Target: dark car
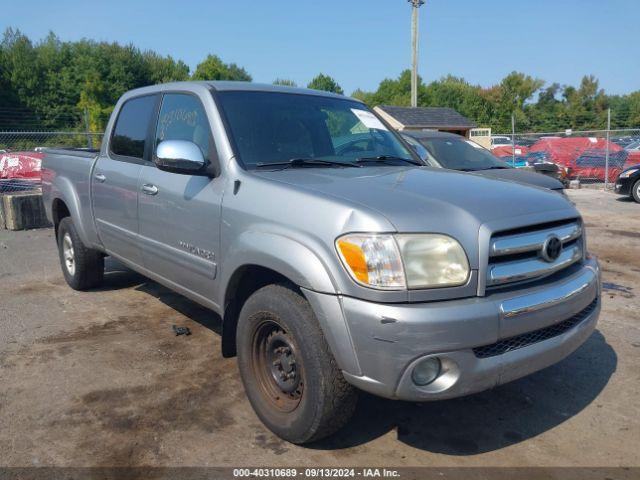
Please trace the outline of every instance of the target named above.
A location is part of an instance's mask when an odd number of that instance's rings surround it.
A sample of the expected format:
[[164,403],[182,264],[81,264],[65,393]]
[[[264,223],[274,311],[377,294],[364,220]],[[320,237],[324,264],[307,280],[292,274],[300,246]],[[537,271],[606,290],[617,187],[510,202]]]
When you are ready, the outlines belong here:
[[494,156],[491,152],[477,144],[461,136],[449,133],[434,131],[404,131],[400,134],[413,148],[420,157],[431,166],[474,173],[484,176],[527,184],[562,192],[564,185],[558,180],[550,176],[537,173],[523,169],[515,168]]
[[622,195],[630,195],[636,202],[640,203],[640,164],[638,164],[633,166],[629,167],[622,171],[616,180],[615,185],[615,192]]

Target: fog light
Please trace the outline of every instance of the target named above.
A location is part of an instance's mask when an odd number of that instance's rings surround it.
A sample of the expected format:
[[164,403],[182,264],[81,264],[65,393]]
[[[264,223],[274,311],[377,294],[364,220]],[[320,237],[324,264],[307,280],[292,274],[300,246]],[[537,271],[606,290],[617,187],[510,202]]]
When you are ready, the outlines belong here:
[[414,368],[412,374],[412,379],[415,384],[419,386],[425,386],[433,382],[440,375],[441,369],[441,363],[438,357],[431,357],[420,361]]

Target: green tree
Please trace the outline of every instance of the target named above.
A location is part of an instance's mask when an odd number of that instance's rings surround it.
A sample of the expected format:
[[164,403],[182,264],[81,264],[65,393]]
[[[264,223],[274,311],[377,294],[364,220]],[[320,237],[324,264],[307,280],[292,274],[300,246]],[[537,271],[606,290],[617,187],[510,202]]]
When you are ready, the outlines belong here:
[[512,72],[503,79],[497,87],[491,89],[489,97],[495,104],[494,114],[495,118],[494,121],[500,131],[507,131],[511,130],[511,120],[512,114],[515,115],[516,122],[520,129],[526,129],[530,128],[528,117],[524,114],[524,106],[545,83],[543,80],[534,78],[519,72]]
[[21,102],[16,91],[14,90],[11,79],[12,73],[12,69],[10,65],[9,53],[6,47],[7,34],[6,33],[2,44],[0,42],[0,130],[24,128],[30,128],[24,121],[18,121],[16,112],[28,112],[28,108]]
[[608,107],[608,100],[603,90],[599,88],[599,82],[593,75],[583,76],[579,88],[570,87],[566,87],[563,94],[566,104],[567,119],[570,127],[576,129],[593,129],[604,128],[606,124],[606,111]]
[[419,106],[445,107],[452,108],[471,119],[482,125],[486,125],[492,121],[494,114],[495,106],[488,97],[487,91],[478,86],[471,85],[463,79],[455,76],[446,76],[437,81],[433,82],[426,87],[422,96],[419,96]]
[[536,103],[524,107],[525,114],[528,118],[530,129],[535,131],[550,132],[563,128],[562,125],[566,125],[566,115],[564,105],[559,98],[563,89],[558,83],[553,83],[539,92],[538,99]]
[[182,60],[176,61],[170,56],[164,57],[152,51],[147,51],[142,54],[143,60],[147,67],[149,77],[153,83],[164,83],[176,81],[184,81],[189,80],[189,67]]
[[337,82],[331,77],[327,75],[320,73],[309,82],[307,88],[326,91],[335,93],[340,94],[344,94],[343,90]]
[[206,59],[197,66],[195,71],[192,76],[192,80],[226,80],[251,81],[252,79],[251,75],[243,68],[238,66],[234,63],[226,64],[216,55],[209,54]]
[[[84,129],[84,111],[89,113],[90,127],[99,131],[103,129],[118,98],[127,90],[157,83],[189,79],[189,68],[184,62],[150,51],[141,52],[136,46],[86,40],[63,42],[53,32],[35,43],[18,30],[8,28],[0,40],[0,129]],[[419,78],[417,103],[421,106],[440,106],[453,108],[481,125],[490,127],[496,132],[511,131],[511,114],[516,114],[517,131],[560,131],[566,128],[581,129],[602,129],[606,124],[607,109],[611,107],[613,128],[640,128],[640,90],[624,95],[607,95],[593,76],[585,76],[578,86],[551,83],[545,88],[542,80],[517,72],[512,72],[499,83],[488,88],[471,84],[462,78],[447,76],[426,85]],[[404,70],[395,78],[383,79],[374,91],[355,90],[351,95],[372,106],[385,104],[409,106],[410,102],[411,82],[410,70]],[[208,79],[252,80],[246,70],[233,63],[226,64],[216,55],[209,55],[196,69],[191,79]],[[343,94],[343,90],[331,76],[320,74],[309,83],[309,87]],[[331,128],[341,132],[352,127],[344,118],[330,118]],[[277,79],[274,84],[295,85],[290,79]]]
[[102,130],[116,101],[127,90],[156,83],[189,79],[189,68],[185,63],[150,51],[142,53],[132,45],[83,40],[75,42],[63,42],[52,33],[39,42],[34,44],[18,30],[7,29],[0,44],[0,106],[18,105],[21,114],[4,123],[10,128],[20,127],[22,117],[34,129],[57,129],[84,128],[84,111],[89,111],[91,129]]
[[292,87],[297,87],[297,85],[295,81],[288,79],[278,78],[273,81],[273,85],[287,86]]
[[[624,128],[625,126],[633,124],[631,120],[632,114],[632,98],[634,94],[633,93],[629,95],[616,95],[608,96],[608,104],[611,109],[611,122],[612,128]],[[640,123],[635,123],[639,125]]]
[[[411,98],[411,71],[407,69],[401,72],[397,79],[385,79],[380,82],[378,89],[372,97],[373,102],[381,104],[387,104],[405,106],[409,106]],[[418,76],[418,105],[424,103],[424,86],[421,78]]]
[[640,90],[632,93],[626,97],[629,113],[625,125],[618,125],[621,126],[635,126],[636,128],[640,126]]
[[372,103],[372,99],[373,93],[371,92],[367,92],[359,88],[352,92],[351,97],[355,98],[369,105],[373,104]]

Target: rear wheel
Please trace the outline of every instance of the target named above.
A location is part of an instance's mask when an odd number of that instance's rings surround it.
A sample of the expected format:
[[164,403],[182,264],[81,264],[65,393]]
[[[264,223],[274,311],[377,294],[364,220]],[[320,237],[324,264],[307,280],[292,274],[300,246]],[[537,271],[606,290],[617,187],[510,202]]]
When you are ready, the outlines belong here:
[[308,302],[295,289],[282,285],[269,285],[258,290],[247,300],[241,311],[237,331],[237,350],[240,373],[248,397],[256,413],[267,427],[281,438],[294,443],[305,443],[321,439],[335,432],[347,422],[353,413],[357,399],[355,389],[346,382],[334,359]]
[[640,203],[640,180],[639,180],[635,182],[635,183],[632,187],[631,193],[633,198],[636,202]]
[[83,290],[98,286],[102,283],[104,272],[104,257],[100,252],[85,247],[77,233],[74,224],[70,217],[65,217],[60,222],[58,229],[58,244],[59,254],[62,271],[66,281],[70,287],[76,290]]

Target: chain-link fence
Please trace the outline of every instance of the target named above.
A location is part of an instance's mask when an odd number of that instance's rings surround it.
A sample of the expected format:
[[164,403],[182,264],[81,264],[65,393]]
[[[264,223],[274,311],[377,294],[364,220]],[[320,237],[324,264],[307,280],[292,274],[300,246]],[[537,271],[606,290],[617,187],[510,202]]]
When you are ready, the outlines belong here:
[[77,148],[100,149],[103,133],[58,131],[53,132],[31,131],[0,131],[0,194],[10,192],[34,190],[41,187],[41,161],[44,156],[41,150],[48,147],[58,147]]
[[627,129],[623,130],[564,131],[540,133],[492,134],[492,153],[517,167],[530,166],[554,165],[558,167],[561,177],[567,181],[576,180],[584,184],[594,184],[607,188],[612,187],[617,177],[624,168],[640,163],[640,129]]

